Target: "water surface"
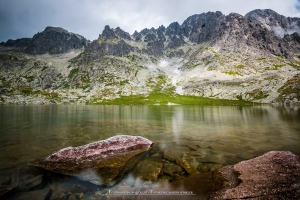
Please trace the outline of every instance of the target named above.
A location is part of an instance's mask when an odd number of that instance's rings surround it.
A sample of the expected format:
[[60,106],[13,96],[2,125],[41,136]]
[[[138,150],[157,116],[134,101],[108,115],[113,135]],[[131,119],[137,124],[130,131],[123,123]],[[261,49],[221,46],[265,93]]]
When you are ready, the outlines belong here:
[[129,135],[139,135],[147,138],[160,145],[162,150],[168,145],[192,142],[197,144],[203,159],[213,158],[217,168],[261,155],[266,152],[273,150],[290,151],[300,156],[300,110],[279,107],[265,106],[244,107],[232,106],[112,106],[105,105],[95,106],[63,105],[0,105],[0,176],[7,176],[14,168],[21,167],[33,160],[47,155],[59,149],[71,146],[78,146],[104,139],[116,135],[124,134]]

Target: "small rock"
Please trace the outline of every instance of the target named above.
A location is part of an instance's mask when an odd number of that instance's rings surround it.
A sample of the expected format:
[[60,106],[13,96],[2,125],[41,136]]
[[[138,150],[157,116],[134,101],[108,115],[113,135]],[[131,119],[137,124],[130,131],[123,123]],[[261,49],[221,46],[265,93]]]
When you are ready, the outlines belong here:
[[199,162],[203,163],[207,163],[218,164],[220,163],[220,159],[218,157],[214,156],[208,156],[204,158],[200,158],[199,161]]
[[17,176],[16,174],[12,175],[16,178],[12,178],[14,185],[16,185],[18,181],[18,189],[22,191],[27,191],[35,189],[39,189],[43,188],[45,184],[43,181],[43,176],[44,170],[42,170],[42,169],[30,166],[20,168],[17,172],[16,170],[14,173],[18,173],[18,177],[15,176]]
[[78,195],[77,193],[75,194],[71,194],[68,198],[68,200],[77,200],[82,199],[83,195],[83,192],[82,194],[81,192],[82,196],[81,198],[79,193]]
[[156,162],[149,160],[143,160],[143,161],[139,163],[137,167],[134,169],[133,174],[135,176],[142,179],[142,180],[147,181],[156,181],[162,170],[164,164]]
[[173,174],[178,174],[182,172],[183,171],[181,166],[174,164],[164,164],[163,168],[163,172],[166,174],[173,176]]
[[202,154],[198,152],[192,151],[188,153],[190,154],[188,155],[193,156],[202,156]]
[[197,151],[199,149],[197,145],[189,144],[190,145],[186,145],[192,150]]
[[53,191],[51,197],[50,195],[50,199],[48,200],[67,200],[69,195],[67,193],[60,191]]
[[199,165],[197,168],[198,171],[202,173],[210,171],[210,168],[208,166],[204,165]]
[[177,158],[182,158],[184,155],[183,149],[181,148],[177,148],[172,146],[168,146],[170,147],[166,148],[163,154],[163,157],[168,160],[175,162]]
[[182,158],[177,158],[176,161],[176,163],[180,165],[187,173],[192,175],[193,174],[197,174],[198,172],[195,167],[191,165],[188,161]]
[[187,177],[179,174],[175,174],[173,175],[174,181],[177,180],[185,179]]

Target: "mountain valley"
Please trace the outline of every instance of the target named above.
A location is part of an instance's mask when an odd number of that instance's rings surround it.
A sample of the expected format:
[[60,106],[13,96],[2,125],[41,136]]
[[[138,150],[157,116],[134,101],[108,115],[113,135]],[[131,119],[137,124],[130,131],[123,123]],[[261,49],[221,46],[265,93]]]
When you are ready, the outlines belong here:
[[300,92],[300,18],[292,18],[283,16],[271,10],[254,10],[243,16],[236,13],[225,15],[220,12],[209,12],[190,16],[181,25],[175,22],[166,27],[162,26],[158,28],[144,29],[131,35],[120,28],[111,28],[106,25],[103,31],[95,41],[89,41],[82,36],[67,31],[62,28],[48,27],[42,32],[35,35],[31,38],[24,38],[16,40],[9,40],[0,44],[0,103],[37,104],[55,104],[66,103],[89,104],[195,104],[201,102],[207,103],[212,99],[217,100],[210,104],[229,105],[248,102],[267,103],[281,103],[288,100],[290,104],[299,104]]

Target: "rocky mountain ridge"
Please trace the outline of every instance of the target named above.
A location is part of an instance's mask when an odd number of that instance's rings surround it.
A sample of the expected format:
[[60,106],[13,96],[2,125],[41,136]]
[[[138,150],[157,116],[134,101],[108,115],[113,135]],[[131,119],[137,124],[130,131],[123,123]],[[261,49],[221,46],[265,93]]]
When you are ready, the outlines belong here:
[[47,26],[43,32],[35,34],[32,38],[23,38],[15,40],[10,39],[6,43],[2,42],[0,46],[20,48],[16,50],[21,50],[25,53],[33,55],[49,53],[50,54],[59,54],[64,53],[72,49],[79,49],[83,48],[87,46],[89,42],[87,39],[80,35],[69,32],[63,28],[57,27],[53,27]]
[[211,12],[194,15],[187,18],[181,25],[177,22],[172,23],[167,27],[162,26],[158,28],[144,29],[131,35],[120,28],[111,28],[107,25],[97,39],[90,43],[81,36],[70,33],[63,29],[47,27],[43,32],[35,35],[23,52],[12,52],[7,50],[8,42],[1,45],[0,63],[1,77],[1,102],[30,103],[42,102],[47,103],[73,102],[80,103],[100,103],[106,100],[135,95],[148,95],[154,91],[162,93],[168,92],[174,95],[184,95],[261,102],[280,102],[290,95],[297,100],[300,96],[300,82],[299,78],[300,60],[300,37],[298,32],[300,25],[300,19],[285,17],[271,10],[254,10],[244,16],[234,13],[226,16],[220,12]]

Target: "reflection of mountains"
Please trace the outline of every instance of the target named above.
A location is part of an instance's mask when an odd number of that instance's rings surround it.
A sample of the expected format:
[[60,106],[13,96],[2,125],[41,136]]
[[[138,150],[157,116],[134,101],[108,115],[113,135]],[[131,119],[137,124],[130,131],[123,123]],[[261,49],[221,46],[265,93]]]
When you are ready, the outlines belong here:
[[254,107],[240,107],[234,106],[230,107],[206,106],[24,106],[3,106],[0,110],[1,116],[11,116],[7,118],[1,118],[0,137],[13,143],[18,143],[15,148],[26,149],[27,152],[35,151],[41,156],[48,154],[58,149],[70,146],[77,146],[104,139],[118,134],[140,135],[156,142],[163,144],[178,143],[183,141],[190,142],[201,147],[201,152],[205,155],[211,151],[218,155],[232,156],[236,159],[238,151],[238,160],[245,159],[270,150],[292,150],[300,155],[300,150],[297,146],[300,140],[299,115],[299,110],[289,110],[277,107],[266,106]]

